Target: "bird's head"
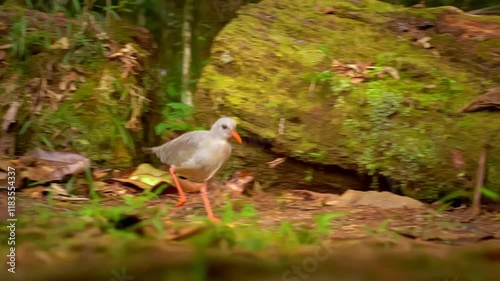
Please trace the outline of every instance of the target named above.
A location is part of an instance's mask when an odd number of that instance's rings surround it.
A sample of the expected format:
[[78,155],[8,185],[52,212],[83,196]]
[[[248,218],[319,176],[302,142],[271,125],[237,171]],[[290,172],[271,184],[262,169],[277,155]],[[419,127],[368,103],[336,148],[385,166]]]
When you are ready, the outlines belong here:
[[210,131],[220,137],[224,139],[234,138],[239,144],[243,141],[239,135],[236,131],[236,121],[231,118],[227,117],[223,117],[223,118],[218,119],[212,126]]

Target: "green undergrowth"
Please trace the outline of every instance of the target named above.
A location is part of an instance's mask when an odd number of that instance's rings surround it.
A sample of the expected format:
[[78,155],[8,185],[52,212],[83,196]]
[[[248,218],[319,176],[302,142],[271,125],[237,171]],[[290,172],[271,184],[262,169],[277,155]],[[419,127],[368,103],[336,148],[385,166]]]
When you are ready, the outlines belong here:
[[[17,147],[20,154],[35,147],[50,150],[71,150],[85,155],[97,163],[118,167],[131,166],[137,143],[143,139],[141,130],[127,128],[136,109],[143,113],[148,102],[138,101],[154,86],[143,77],[130,74],[125,78],[121,77],[124,70],[119,61],[108,58],[104,53],[119,51],[109,49],[110,42],[101,34],[96,34],[92,28],[102,28],[102,23],[97,21],[92,27],[83,25],[83,20],[64,17],[59,14],[46,22],[37,17],[30,17],[24,14],[32,11],[20,9],[12,13],[7,34],[0,34],[0,43],[13,45],[7,56],[8,67],[2,70],[2,88],[8,87],[8,83],[13,83],[23,95],[16,96],[17,90],[2,98],[1,105],[6,105],[20,97],[22,106],[17,117],[17,126],[14,130],[19,132]],[[119,25],[113,25],[112,35],[121,34],[113,39],[112,48],[121,48],[130,43],[138,52],[138,59],[143,67],[147,67],[146,59],[150,54],[136,44],[128,27],[123,23]],[[69,75],[76,72],[78,76],[71,81],[74,87],[71,91],[66,90],[70,85]],[[66,38],[68,43],[64,48],[58,45]]]
[[[23,215],[18,216],[16,242],[17,250],[28,246],[51,253],[64,252],[66,257],[77,255],[82,251],[97,254],[104,253],[111,258],[122,258],[125,252],[134,248],[138,249],[152,242],[166,241],[173,247],[182,246],[192,250],[204,252],[211,249],[227,252],[251,251],[256,253],[269,251],[283,254],[305,245],[316,245],[331,233],[336,218],[344,216],[349,213],[327,213],[316,216],[312,225],[295,225],[288,221],[282,221],[276,225],[263,227],[259,221],[261,219],[253,204],[246,204],[237,210],[229,200],[221,207],[215,210],[220,216],[222,223],[213,223],[207,220],[202,210],[188,222],[180,219],[168,220],[169,204],[159,208],[148,208],[149,201],[156,198],[160,190],[137,196],[124,196],[120,203],[109,205],[109,200],[95,196],[90,202],[79,204],[56,201],[49,192],[46,204],[33,204],[23,210]],[[8,235],[8,229],[4,227],[0,230],[0,236]],[[184,233],[193,233],[171,238],[172,233]],[[197,262],[206,263],[201,260]]]

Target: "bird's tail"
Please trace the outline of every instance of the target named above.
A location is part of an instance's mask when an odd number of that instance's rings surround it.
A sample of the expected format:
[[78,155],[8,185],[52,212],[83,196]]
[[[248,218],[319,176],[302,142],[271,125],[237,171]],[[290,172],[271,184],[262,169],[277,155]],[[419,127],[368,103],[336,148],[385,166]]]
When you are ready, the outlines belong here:
[[142,150],[144,153],[151,154],[154,152],[153,149],[154,148],[149,148],[143,147]]

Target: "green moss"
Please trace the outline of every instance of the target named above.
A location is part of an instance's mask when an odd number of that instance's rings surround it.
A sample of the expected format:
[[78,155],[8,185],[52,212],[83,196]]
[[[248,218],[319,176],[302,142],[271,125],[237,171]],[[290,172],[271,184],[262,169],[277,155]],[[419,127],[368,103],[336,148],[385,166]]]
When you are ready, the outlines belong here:
[[[130,151],[131,147],[128,147],[124,144],[129,136],[122,136],[119,127],[124,125],[130,111],[127,104],[121,103],[115,99],[107,98],[99,93],[102,93],[97,90],[98,84],[92,81],[79,85],[78,90],[71,94],[71,98],[62,103],[56,111],[50,108],[45,108],[40,117],[37,119],[35,131],[36,134],[45,134],[57,150],[62,149],[69,145],[71,149],[77,152],[82,153],[90,158],[94,161],[111,163],[116,166],[125,166],[131,164],[130,152],[126,156],[122,150],[116,149],[127,147],[125,151]],[[60,131],[60,135],[55,138],[51,136],[55,131]],[[123,160],[118,164],[118,160]]]
[[[136,86],[147,84],[139,77],[130,74],[127,78],[120,78],[124,69],[117,61],[107,58],[103,51],[102,41],[88,28],[82,35],[76,32],[81,29],[79,21],[66,22],[67,18],[55,14],[53,21],[44,22],[42,17],[33,17],[26,21],[20,8],[20,13],[14,13],[8,21],[9,27],[8,36],[2,36],[2,44],[13,43],[17,52],[9,51],[6,67],[0,71],[2,78],[11,77],[14,73],[19,74],[19,84],[25,98],[23,106],[18,114],[18,123],[23,124],[22,138],[18,138],[17,149],[22,153],[35,147],[69,151],[80,153],[101,164],[116,166],[131,166],[136,144],[142,139],[142,132],[132,133],[125,127],[131,114],[134,96],[128,92],[131,84]],[[121,46],[131,42],[141,58],[149,56],[148,52],[135,44],[133,38],[137,34],[122,20],[111,27],[108,33],[113,41]],[[70,71],[70,66],[87,72],[83,79],[75,82],[77,90],[73,92],[61,91],[59,84]],[[47,48],[62,36],[68,36],[71,42],[69,50],[54,50]],[[34,86],[37,79],[47,77],[44,88],[48,90],[43,97],[38,94],[38,86]],[[42,109],[39,115],[33,115],[33,102],[41,97]],[[6,101],[19,98],[17,96],[3,97]],[[54,101],[55,95],[62,95],[62,100]],[[9,7],[10,13],[17,8]],[[73,27],[70,34],[69,26]],[[147,67],[142,60],[142,66]]]
[[[211,63],[206,68],[198,86],[199,91],[195,97],[200,121],[212,115],[214,106],[223,114],[241,117],[240,128],[274,143],[278,133],[279,118],[286,118],[285,131],[279,146],[289,156],[307,162],[339,166],[348,169],[358,168],[362,172],[384,175],[391,178],[408,194],[418,198],[432,200],[452,189],[464,186],[464,180],[459,174],[473,175],[480,149],[475,136],[485,137],[492,130],[484,127],[500,127],[500,121],[491,120],[491,114],[472,114],[457,119],[454,114],[482,91],[482,85],[490,85],[491,81],[471,70],[471,65],[436,56],[429,50],[420,47],[388,30],[385,26],[395,19],[409,15],[419,20],[436,20],[446,9],[409,9],[393,6],[377,1],[280,1],[278,9],[274,1],[264,0],[255,7],[244,8],[239,16],[226,26],[213,43]],[[335,74],[331,67],[331,58],[343,63],[372,62],[378,67],[394,67],[402,78],[397,80],[389,76],[372,78],[358,84],[350,84],[348,78]],[[468,164],[464,171],[454,169],[450,158],[452,149],[463,149]],[[437,44],[440,51],[448,45],[456,46],[455,39],[437,33],[430,43]],[[493,176],[500,166],[500,161],[492,155],[490,162]],[[221,61],[221,55],[229,50],[233,61],[226,63]],[[321,10],[330,5],[336,12],[332,15],[324,15]],[[485,52],[491,46],[483,42]],[[496,179],[489,179],[489,183],[500,181]],[[264,9],[269,16],[261,16]],[[333,74],[321,76],[326,71]]]

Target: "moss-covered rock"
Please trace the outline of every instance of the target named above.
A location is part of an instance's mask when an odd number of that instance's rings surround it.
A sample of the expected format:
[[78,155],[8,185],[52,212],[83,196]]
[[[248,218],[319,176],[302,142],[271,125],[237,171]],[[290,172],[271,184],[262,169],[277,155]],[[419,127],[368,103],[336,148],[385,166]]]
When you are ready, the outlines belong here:
[[[494,47],[500,28],[498,18],[470,16],[447,7],[432,9],[407,9],[372,0],[348,1],[315,1],[309,0],[277,1],[265,0],[256,5],[249,5],[240,11],[239,16],[226,26],[213,43],[211,63],[204,69],[195,99],[198,110],[197,117],[208,125],[219,114],[237,116],[241,132],[253,145],[235,149],[236,159],[232,160],[235,168],[243,166],[256,170],[262,181],[272,184],[291,181],[297,184],[326,186],[344,188],[370,184],[355,176],[352,171],[385,179],[384,184],[420,199],[433,200],[456,188],[470,187],[477,169],[477,159],[485,142],[499,143],[500,120],[495,112],[483,112],[461,115],[455,113],[486,89],[500,81],[498,73],[489,73],[500,66]],[[381,77],[373,75],[360,83],[354,83],[331,67],[332,59],[344,64],[372,63],[374,73],[384,67],[396,68],[401,79],[397,80],[388,75]],[[499,181],[500,147],[494,145],[488,156],[488,186],[493,188]],[[264,163],[274,159],[276,155],[287,156],[288,160],[282,168],[270,169]],[[463,21],[482,24],[482,36],[463,36],[472,32],[463,25]],[[454,167],[452,156],[454,150],[462,151],[465,161],[464,169]],[[430,36],[430,49],[415,41]],[[314,170],[305,170],[304,163],[314,164]],[[284,119],[284,131],[279,134]]]

